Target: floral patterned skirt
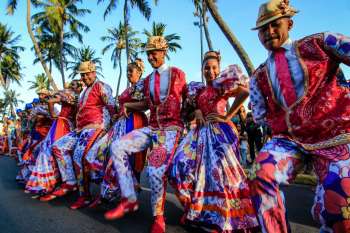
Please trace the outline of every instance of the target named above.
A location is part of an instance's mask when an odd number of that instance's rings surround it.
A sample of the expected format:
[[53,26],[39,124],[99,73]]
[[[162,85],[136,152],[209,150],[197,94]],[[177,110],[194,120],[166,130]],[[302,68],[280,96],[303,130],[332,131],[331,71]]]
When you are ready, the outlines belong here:
[[54,156],[52,155],[51,148],[52,144],[59,139],[70,132],[72,126],[71,122],[66,119],[62,118],[58,118],[53,124],[45,138],[40,145],[40,149],[30,176],[25,189],[33,193],[39,193],[43,194],[51,192],[55,187],[59,179],[59,171]]
[[251,199],[250,192],[245,174],[243,169],[239,163],[239,148],[237,135],[232,125],[225,123],[209,123],[208,125],[191,130],[182,141],[177,149],[172,165],[169,170],[170,178],[170,182],[176,190],[180,202],[184,205],[185,213],[187,220],[197,224],[211,227],[220,231],[231,232],[241,231],[246,232],[245,229],[255,229],[258,225],[258,223]]

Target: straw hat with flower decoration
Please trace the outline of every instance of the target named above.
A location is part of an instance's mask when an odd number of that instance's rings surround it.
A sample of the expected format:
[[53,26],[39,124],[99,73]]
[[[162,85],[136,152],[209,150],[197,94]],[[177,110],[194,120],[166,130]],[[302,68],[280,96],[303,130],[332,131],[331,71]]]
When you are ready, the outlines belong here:
[[251,30],[257,30],[266,25],[280,18],[287,17],[293,17],[296,13],[300,12],[293,7],[289,5],[289,0],[270,0],[270,1],[261,5],[259,9],[258,18],[256,22],[256,26]]
[[162,36],[153,36],[149,37],[146,45],[144,50],[147,52],[148,51],[158,50],[167,51],[168,47],[168,44],[166,39]]

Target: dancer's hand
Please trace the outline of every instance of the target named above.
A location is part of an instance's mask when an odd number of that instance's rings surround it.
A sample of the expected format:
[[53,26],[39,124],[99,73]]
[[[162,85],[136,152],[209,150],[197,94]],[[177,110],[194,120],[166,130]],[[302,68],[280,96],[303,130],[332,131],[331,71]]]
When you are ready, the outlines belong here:
[[128,106],[128,103],[125,103],[122,107],[121,111],[123,116],[127,118],[129,117],[128,108],[127,110]]
[[230,119],[226,116],[221,115],[214,113],[210,113],[212,114],[207,114],[209,115],[205,118],[209,121],[216,122],[223,122],[225,123],[229,121]]
[[194,113],[195,113],[195,117],[197,126],[201,126],[205,124],[206,122],[201,111],[202,110],[196,109]]

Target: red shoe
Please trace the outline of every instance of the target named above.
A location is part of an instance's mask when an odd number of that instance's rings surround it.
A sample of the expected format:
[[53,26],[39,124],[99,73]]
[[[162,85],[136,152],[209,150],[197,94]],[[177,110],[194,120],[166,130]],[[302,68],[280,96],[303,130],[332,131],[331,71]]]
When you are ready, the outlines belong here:
[[77,189],[76,185],[72,185],[64,183],[64,184],[60,185],[62,186],[60,187],[51,194],[55,196],[57,197],[60,197],[65,195],[70,192],[76,191]]
[[97,196],[91,203],[88,207],[91,208],[95,208],[101,204],[102,204],[101,196]]
[[127,213],[137,211],[139,207],[139,205],[137,201],[133,202],[131,202],[126,199],[122,199],[122,200],[117,207],[105,213],[105,215],[104,215],[106,219],[111,220],[118,219],[122,217]]
[[74,203],[69,207],[73,210],[74,210],[86,207],[91,203],[91,199],[89,198],[90,197],[80,196],[75,203]]
[[47,194],[47,195],[40,197],[40,199],[38,200],[45,202],[55,199],[57,196],[56,196],[52,194]]
[[165,233],[165,221],[164,216],[163,216],[159,215],[161,216],[156,216],[154,219],[154,221],[152,225],[150,233]]

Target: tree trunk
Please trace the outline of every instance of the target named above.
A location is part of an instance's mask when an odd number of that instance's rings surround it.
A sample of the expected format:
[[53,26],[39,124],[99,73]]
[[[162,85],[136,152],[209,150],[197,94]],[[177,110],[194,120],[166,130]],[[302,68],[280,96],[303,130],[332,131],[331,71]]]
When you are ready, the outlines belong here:
[[4,87],[5,89],[5,82],[2,74],[1,73],[1,66],[0,68],[0,85]]
[[219,26],[221,30],[229,41],[237,53],[242,62],[246,69],[249,76],[251,76],[254,70],[254,67],[248,55],[241,45],[240,43],[228,26],[223,19],[220,14],[215,3],[211,0],[205,0],[206,3],[208,8],[211,13],[212,16],[216,22]]
[[[0,85],[4,87],[5,89],[5,82],[4,78],[2,74],[2,68],[0,65]],[[2,58],[0,55],[0,61],[1,63]]]
[[122,76],[122,69],[121,58],[120,53],[119,58],[119,62],[118,60],[119,66],[119,74],[117,86],[116,95],[116,99],[117,99],[119,95],[120,85],[121,80]]
[[[64,35],[64,28],[62,25],[62,29],[60,33],[60,42],[59,40],[60,46],[60,70],[62,81],[63,88],[65,86],[65,82],[64,67],[64,60],[63,51]],[[63,22],[62,24],[64,24]]]
[[211,51],[215,50],[213,48],[213,47],[209,32],[208,27],[206,12],[207,12],[207,8],[205,4],[204,0],[202,0],[202,10],[201,15],[203,23],[203,26],[205,34],[206,40],[208,45],[208,49]]
[[[124,5],[124,18],[125,36],[125,44],[126,48],[127,66],[131,62],[130,59],[129,40],[128,34],[129,22],[129,14],[128,1],[130,0],[125,0]],[[130,84],[128,80],[127,82],[127,86],[128,88]]]
[[29,0],[27,0],[27,15],[26,19],[27,29],[31,39],[33,43],[36,54],[37,55],[50,82],[52,87],[53,87],[54,91],[57,91],[58,89],[56,83],[55,83],[51,74],[48,69],[48,68],[43,59],[42,54],[39,47],[37,42],[34,36],[31,26],[31,1]]
[[12,105],[10,105],[10,114],[11,116],[15,116],[14,106]]
[[50,58],[49,65],[49,72],[52,73],[52,60]]

